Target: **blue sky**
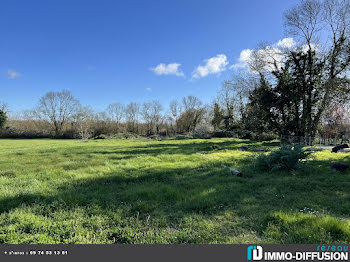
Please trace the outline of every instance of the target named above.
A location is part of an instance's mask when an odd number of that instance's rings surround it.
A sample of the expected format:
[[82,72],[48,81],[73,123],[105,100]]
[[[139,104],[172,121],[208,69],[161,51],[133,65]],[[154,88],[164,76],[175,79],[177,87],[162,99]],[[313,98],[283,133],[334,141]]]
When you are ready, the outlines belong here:
[[176,0],[131,0],[125,1],[89,0],[21,0],[2,0],[0,4],[0,100],[7,102],[12,110],[28,109],[35,106],[40,96],[49,91],[69,90],[84,104],[88,104],[101,111],[109,104],[115,102],[127,103],[131,101],[142,102],[156,99],[167,105],[172,99],[195,94],[206,103],[213,99],[223,80],[228,79],[234,70],[232,66],[238,63],[242,50],[255,47],[262,41],[276,42],[285,37],[282,18],[283,12],[298,1],[294,0],[248,0],[244,1],[224,0]]

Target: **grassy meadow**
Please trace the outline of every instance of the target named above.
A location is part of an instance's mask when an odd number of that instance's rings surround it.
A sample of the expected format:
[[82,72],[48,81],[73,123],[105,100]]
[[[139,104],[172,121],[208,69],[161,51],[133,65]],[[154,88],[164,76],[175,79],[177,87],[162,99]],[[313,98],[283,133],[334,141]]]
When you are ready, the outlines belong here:
[[[334,160],[350,163],[350,154],[341,153],[333,154],[328,151],[313,153],[308,165],[304,169],[291,172],[261,172],[254,166],[254,156],[278,148],[279,142],[254,142],[247,140],[230,139],[142,140],[90,140],[86,142],[75,140],[15,140],[5,139],[0,141],[0,243],[197,243],[350,243],[350,172],[338,173],[332,172],[328,164]],[[243,177],[233,176],[223,164],[242,171]],[[241,145],[250,149],[246,153],[240,150]]]

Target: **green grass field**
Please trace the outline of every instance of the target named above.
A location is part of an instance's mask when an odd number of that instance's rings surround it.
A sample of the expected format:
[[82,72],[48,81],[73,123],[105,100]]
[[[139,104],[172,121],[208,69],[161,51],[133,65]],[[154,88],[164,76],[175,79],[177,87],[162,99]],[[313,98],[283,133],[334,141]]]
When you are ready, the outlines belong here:
[[[222,139],[201,140],[197,139],[152,141],[148,140],[93,140],[86,142],[75,140],[0,140],[0,243],[338,243],[350,243],[350,173],[333,173],[328,164],[333,160],[350,163],[350,154],[332,154],[328,151],[313,153],[308,165],[302,170],[291,172],[263,173],[256,170],[253,159],[258,154],[278,147],[278,142],[253,142],[246,140]],[[245,177],[234,177],[222,164],[230,166],[243,172]],[[249,147],[249,152],[240,152],[239,147],[245,145]],[[209,160],[197,153],[209,156]]]

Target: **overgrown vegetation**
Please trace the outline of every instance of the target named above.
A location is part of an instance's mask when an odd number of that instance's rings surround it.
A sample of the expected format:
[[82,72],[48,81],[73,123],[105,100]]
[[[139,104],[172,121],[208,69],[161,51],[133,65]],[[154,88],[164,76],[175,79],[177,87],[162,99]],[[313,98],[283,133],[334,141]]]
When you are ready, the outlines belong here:
[[276,171],[280,170],[284,170],[289,171],[298,169],[304,166],[305,163],[302,161],[307,159],[311,153],[304,150],[302,146],[283,146],[277,150],[275,150],[268,154],[262,154],[257,157],[256,162],[257,166],[262,170]]
[[[340,174],[332,172],[329,166],[330,161],[350,162],[349,154],[332,154],[328,151],[316,152],[305,168],[295,170],[292,175],[285,171],[266,172],[255,169],[254,158],[262,151],[278,150],[279,142],[256,142],[224,138],[216,139],[186,139],[180,140],[165,140],[125,139],[89,140],[85,142],[78,140],[0,140],[0,243],[256,243],[350,243],[349,226],[349,200],[350,172]],[[222,164],[229,166],[244,172],[244,177],[233,176]],[[246,146],[249,150],[242,153],[241,146]],[[209,159],[204,158],[197,153],[205,154]]]

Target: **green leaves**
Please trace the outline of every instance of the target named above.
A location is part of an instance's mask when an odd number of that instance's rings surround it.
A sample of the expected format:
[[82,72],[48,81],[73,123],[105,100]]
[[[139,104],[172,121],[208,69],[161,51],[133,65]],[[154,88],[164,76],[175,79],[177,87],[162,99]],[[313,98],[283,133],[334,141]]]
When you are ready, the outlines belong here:
[[2,110],[0,108],[0,129],[2,129],[5,125],[7,118],[7,117],[6,113]]
[[273,151],[268,155],[262,154],[257,157],[256,162],[259,169],[264,170],[272,171],[283,170],[295,170],[301,168],[305,163],[302,161],[307,159],[311,152],[307,152],[300,146],[282,146],[279,150]]

